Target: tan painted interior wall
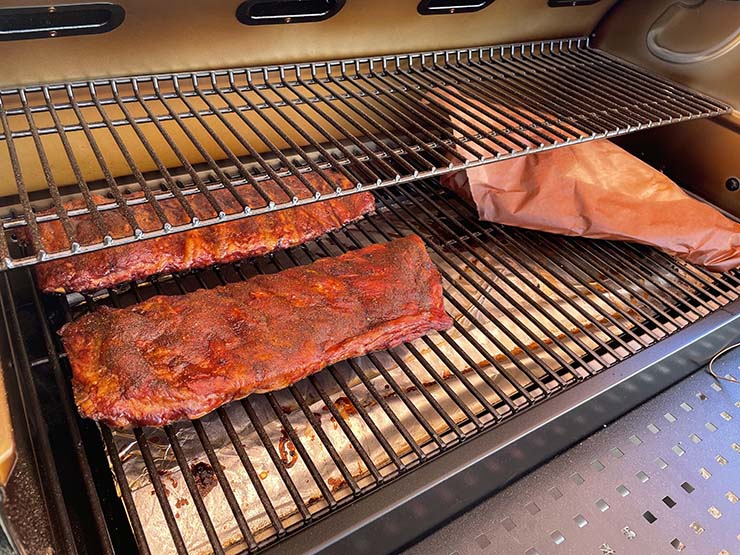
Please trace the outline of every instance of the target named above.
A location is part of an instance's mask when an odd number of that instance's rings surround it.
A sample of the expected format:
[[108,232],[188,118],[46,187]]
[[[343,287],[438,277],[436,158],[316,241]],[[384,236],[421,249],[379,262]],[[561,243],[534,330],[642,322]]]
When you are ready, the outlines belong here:
[[[194,69],[252,66],[278,62],[311,61],[375,54],[400,53],[464,46],[476,46],[526,40],[579,36],[589,33],[616,0],[603,0],[592,6],[552,9],[547,6],[547,0],[498,0],[480,12],[467,14],[421,16],[415,11],[419,0],[348,0],[341,12],[326,22],[265,26],[244,26],[235,19],[235,10],[242,0],[117,0],[126,10],[126,19],[120,27],[107,34],[5,42],[0,42],[0,59],[5,60],[0,71],[0,86],[59,81],[82,78],[156,73]],[[0,0],[0,7],[55,4],[47,0]],[[80,3],[65,1],[58,4]]]
[[[692,191],[740,217],[740,191],[733,192],[726,190],[725,183],[730,176],[740,177],[740,73],[740,46],[712,61],[684,64],[669,63],[654,56],[646,46],[646,36],[652,24],[676,0],[622,0],[609,14],[596,31],[595,45],[627,60],[730,103],[736,108],[733,114],[720,119],[683,123],[627,136],[619,141],[635,152],[644,153],[645,159],[658,167]],[[740,2],[729,0],[707,0],[697,8],[678,11],[658,38],[660,44],[677,52],[695,52],[710,48],[733,34],[740,24]]]

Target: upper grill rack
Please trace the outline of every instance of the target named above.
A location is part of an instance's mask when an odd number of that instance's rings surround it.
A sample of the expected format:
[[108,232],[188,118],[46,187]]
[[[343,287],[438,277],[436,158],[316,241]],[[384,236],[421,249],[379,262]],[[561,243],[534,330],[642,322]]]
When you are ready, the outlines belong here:
[[[587,38],[580,38],[327,62],[153,76],[140,76],[0,90],[0,174],[9,176],[0,188],[13,196],[3,213],[4,240],[0,240],[0,269],[20,266],[283,208],[355,191],[400,183],[541,150],[677,122],[728,113],[730,106],[626,64],[590,47]],[[321,194],[305,179],[305,191],[288,190],[281,181],[288,175],[316,172],[335,185],[331,194]],[[52,221],[61,221],[65,247],[49,249],[39,228]],[[113,236],[100,213],[118,209],[131,227],[128,234]],[[160,224],[156,229],[142,229],[137,222],[135,205],[147,203],[154,209]],[[175,198],[186,216],[184,224],[170,222],[158,203],[167,198]],[[243,209],[228,213],[210,192],[226,187]],[[190,194],[206,194],[213,213],[198,218],[188,200]],[[99,230],[99,240],[84,242],[77,237],[76,226],[83,221]],[[259,185],[272,178],[289,194],[287,199],[274,198]],[[12,243],[20,227],[35,254],[28,255]],[[244,201],[251,187],[264,202],[255,206]],[[327,171],[332,168],[347,179],[342,189]],[[72,208],[64,202],[71,197],[82,198]]]

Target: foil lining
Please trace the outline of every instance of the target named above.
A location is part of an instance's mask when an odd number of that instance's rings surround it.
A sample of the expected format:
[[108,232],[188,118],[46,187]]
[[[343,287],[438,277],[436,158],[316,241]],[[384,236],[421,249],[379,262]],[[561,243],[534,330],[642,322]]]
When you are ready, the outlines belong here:
[[[361,488],[376,482],[344,430],[348,428],[382,475],[398,472],[393,458],[412,465],[423,454],[440,449],[432,434],[447,442],[456,438],[451,423],[464,435],[475,432],[471,412],[482,427],[494,420],[483,405],[489,402],[501,418],[513,410],[504,397],[515,406],[525,402],[521,388],[537,396],[538,386],[530,377],[541,378],[545,388],[553,386],[542,367],[560,371],[564,379],[585,377],[589,370],[576,366],[563,372],[560,360],[573,360],[568,351],[580,356],[597,347],[596,338],[606,341],[621,327],[629,327],[624,318],[643,319],[631,308],[656,287],[679,289],[669,278],[654,277],[629,291],[603,275],[588,286],[540,271],[536,274],[499,252],[495,258],[473,241],[463,249],[443,250],[448,261],[431,252],[433,259],[446,276],[447,308],[457,325],[447,333],[433,333],[406,346],[341,363],[295,385],[330,444]],[[328,507],[312,472],[320,477],[337,502],[353,494],[313,425],[288,389],[273,393],[273,404],[262,394],[223,407],[222,412],[234,429],[261,486],[284,527],[302,520],[299,509],[244,406],[253,410],[273,451],[311,515]],[[155,458],[156,468],[188,553],[211,553],[210,542],[165,431],[148,427],[142,432]],[[227,433],[220,414],[212,413],[200,421],[252,534],[258,542],[277,535],[268,512]],[[175,546],[136,439],[131,431],[113,431],[114,440],[152,554],[175,553]],[[208,515],[223,546],[243,547],[244,538],[194,426],[188,422],[171,426],[187,460]],[[342,233],[363,243],[386,240],[375,227],[362,225]],[[386,212],[384,220],[376,220],[388,235],[411,233],[403,221]],[[296,446],[279,417],[288,422],[301,444]],[[307,248],[318,256],[327,255],[315,242]],[[292,263],[282,252],[274,257],[285,265]],[[320,397],[317,386],[327,395],[332,411]],[[628,353],[618,345],[614,351],[621,359]],[[379,441],[373,427],[388,441],[384,447]],[[606,353],[602,359],[607,365],[617,361]],[[555,261],[564,257],[557,252],[546,253]],[[592,370],[603,369],[603,363],[594,360]],[[626,345],[638,348],[638,342],[625,338]],[[357,409],[358,403],[366,411],[367,419]],[[413,415],[416,410],[424,424]]]

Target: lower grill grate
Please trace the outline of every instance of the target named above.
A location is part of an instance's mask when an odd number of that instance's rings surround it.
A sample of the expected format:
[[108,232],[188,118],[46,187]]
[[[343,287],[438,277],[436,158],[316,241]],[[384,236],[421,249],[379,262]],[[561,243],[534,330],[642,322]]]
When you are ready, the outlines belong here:
[[[28,329],[56,330],[60,324],[100,305],[127,306],[156,294],[175,294],[244,279],[415,232],[423,237],[444,278],[446,307],[456,321],[451,331],[433,334],[393,350],[341,363],[284,390],[235,402],[199,420],[166,427],[125,432],[99,428],[138,548],[142,553],[255,551],[303,528],[487,429],[598,373],[738,298],[740,279],[733,273],[715,275],[653,250],[629,244],[575,239],[480,223],[471,208],[432,181],[376,190],[378,212],[350,227],[303,246],[262,259],[174,276],[165,276],[85,297],[42,298],[33,293],[40,322],[28,322]],[[29,347],[30,364],[38,373],[48,366],[67,383],[69,368],[58,340],[49,333],[43,346]],[[72,432],[79,434],[68,391],[61,392]],[[94,492],[92,474],[80,450],[85,484]],[[103,528],[108,502],[94,516]]]

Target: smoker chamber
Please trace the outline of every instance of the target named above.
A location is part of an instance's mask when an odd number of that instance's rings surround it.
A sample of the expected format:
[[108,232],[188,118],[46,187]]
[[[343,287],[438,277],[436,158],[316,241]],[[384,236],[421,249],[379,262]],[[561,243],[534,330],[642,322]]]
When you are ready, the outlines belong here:
[[[410,54],[162,75],[147,75],[11,88],[0,91],[0,136],[13,195],[1,201],[0,267],[0,296],[6,316],[14,389],[27,417],[34,455],[45,487],[39,496],[52,524],[53,543],[63,552],[122,553],[358,552],[394,551],[688,373],[739,332],[740,273],[714,274],[652,249],[625,243],[567,238],[480,222],[474,208],[441,187],[436,176],[476,165],[679,122],[728,114],[730,106],[593,48],[585,37]],[[69,365],[56,333],[63,324],[102,305],[127,306],[157,294],[180,294],[272,272],[412,233],[421,235],[444,280],[446,306],[455,326],[388,351],[342,362],[286,389],[232,403],[203,418],[162,428],[119,431],[79,418],[72,399]],[[255,260],[133,282],[89,295],[45,296],[36,288],[32,264],[345,195],[372,189],[378,212],[313,242]],[[306,179],[302,195],[286,190],[282,178],[313,172],[325,177],[330,169],[348,178],[351,188],[320,195]],[[59,220],[67,246],[53,252],[44,244],[39,225]],[[114,237],[101,214],[120,209],[131,232]],[[136,206],[151,205],[162,225],[144,230],[136,220]],[[225,188],[239,201],[240,212],[226,213],[212,193]],[[175,198],[187,221],[169,222],[158,203]],[[97,230],[98,240],[85,244],[75,235],[75,223],[85,219]],[[202,194],[213,209],[210,217],[197,218],[189,201]],[[277,199],[260,184],[273,179],[287,194]],[[264,203],[254,206],[244,202],[245,191],[256,191]],[[485,108],[469,104],[471,97],[485,102]]]

